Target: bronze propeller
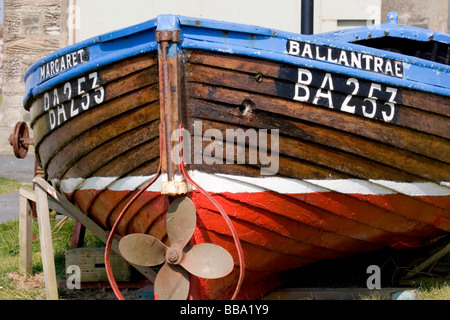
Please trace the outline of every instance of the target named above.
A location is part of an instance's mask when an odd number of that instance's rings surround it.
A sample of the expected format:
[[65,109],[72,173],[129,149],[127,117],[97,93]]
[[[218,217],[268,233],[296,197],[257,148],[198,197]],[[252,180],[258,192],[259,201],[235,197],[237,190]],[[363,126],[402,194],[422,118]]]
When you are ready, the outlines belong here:
[[186,247],[193,235],[196,224],[196,213],[194,205],[188,197],[181,197],[173,201],[168,209],[166,221],[167,233],[170,240],[170,248],[156,238],[147,234],[130,234],[122,238],[119,243],[119,249],[123,257],[130,263],[143,266],[155,266],[165,263],[157,274],[154,285],[155,298],[165,300],[183,300],[187,298],[189,293],[189,273],[202,278],[213,279],[224,277],[233,270],[234,262],[229,252],[217,245],[206,243],[197,244],[191,247]]

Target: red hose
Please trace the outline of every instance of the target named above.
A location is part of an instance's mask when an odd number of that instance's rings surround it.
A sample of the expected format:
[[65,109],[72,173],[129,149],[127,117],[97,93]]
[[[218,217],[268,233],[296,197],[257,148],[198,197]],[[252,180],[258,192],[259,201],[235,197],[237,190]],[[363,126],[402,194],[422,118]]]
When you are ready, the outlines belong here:
[[[226,212],[216,200],[208,193],[190,178],[185,168],[183,153],[183,146],[180,149],[180,156],[181,160],[179,165],[179,169],[188,182],[195,187],[215,205],[226,222],[231,231],[238,254],[240,269],[240,273],[237,285],[234,293],[231,299],[235,300],[241,288],[244,277],[245,269],[245,264],[242,246],[239,239],[237,232],[232,222]],[[107,276],[114,293],[119,300],[125,300],[118,287],[113,275],[110,262],[110,254],[112,242],[117,228],[126,212],[136,199],[147,189],[154,183],[161,173],[161,161],[156,173],[152,180],[143,187],[127,204],[123,209],[116,220],[109,234],[106,244],[104,260],[105,260],[105,267]],[[182,124],[180,124],[180,142],[184,141],[183,140],[182,132],[183,128]]]
[[244,278],[245,269],[245,265],[243,251],[238,234],[232,222],[227,214],[220,204],[207,192],[191,179],[191,178],[186,171],[184,163],[183,146],[182,148],[183,136],[183,126],[184,125],[180,124],[180,160],[179,169],[188,182],[196,188],[214,204],[226,222],[232,234],[234,241],[235,245],[237,249],[240,267],[240,273],[237,285],[234,293],[231,300],[235,300],[241,288],[242,283]]
[[122,210],[115,222],[108,237],[105,250],[105,257],[104,255],[106,273],[111,286],[116,296],[120,300],[125,300],[118,287],[113,275],[110,262],[110,254],[112,242],[117,228],[126,212],[135,200],[147,189],[153,184],[160,175],[161,167],[161,163],[159,163],[159,166],[155,175],[149,183],[148,183],[135,195],[133,197]]

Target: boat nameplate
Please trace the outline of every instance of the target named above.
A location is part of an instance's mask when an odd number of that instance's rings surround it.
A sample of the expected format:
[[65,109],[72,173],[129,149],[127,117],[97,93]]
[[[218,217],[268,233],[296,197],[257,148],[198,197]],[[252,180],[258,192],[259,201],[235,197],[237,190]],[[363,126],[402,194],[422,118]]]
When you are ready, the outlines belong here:
[[85,47],[62,55],[43,64],[40,68],[40,82],[44,81],[57,75],[68,70],[73,68],[80,64],[86,63],[90,60],[90,56],[89,49]]
[[382,74],[399,78],[403,78],[403,66],[402,61],[392,59],[361,52],[350,51],[330,46],[323,46],[310,43],[291,40],[287,40],[286,46],[287,52],[291,55],[316,60],[329,62],[345,66]]

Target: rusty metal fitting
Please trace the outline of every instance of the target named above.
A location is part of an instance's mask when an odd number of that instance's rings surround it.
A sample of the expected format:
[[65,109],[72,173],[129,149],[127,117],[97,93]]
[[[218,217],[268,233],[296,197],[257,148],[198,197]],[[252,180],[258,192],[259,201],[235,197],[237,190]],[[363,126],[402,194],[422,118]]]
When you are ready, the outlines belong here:
[[180,36],[181,32],[180,30],[157,30],[155,33],[155,38],[156,42],[160,43],[161,42],[181,42]]
[[15,128],[13,134],[10,135],[9,140],[10,145],[13,147],[14,153],[17,158],[21,159],[25,158],[28,152],[28,146],[34,144],[34,139],[29,137],[29,130],[27,124],[21,121],[15,124]]

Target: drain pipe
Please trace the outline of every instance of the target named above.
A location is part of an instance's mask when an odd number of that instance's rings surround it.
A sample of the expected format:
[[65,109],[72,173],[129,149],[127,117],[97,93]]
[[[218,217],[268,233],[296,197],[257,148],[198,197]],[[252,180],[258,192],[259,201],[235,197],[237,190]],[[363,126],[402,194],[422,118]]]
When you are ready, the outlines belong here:
[[302,0],[301,3],[301,33],[303,34],[307,34],[309,35],[314,33],[313,28],[314,30],[314,0]]

